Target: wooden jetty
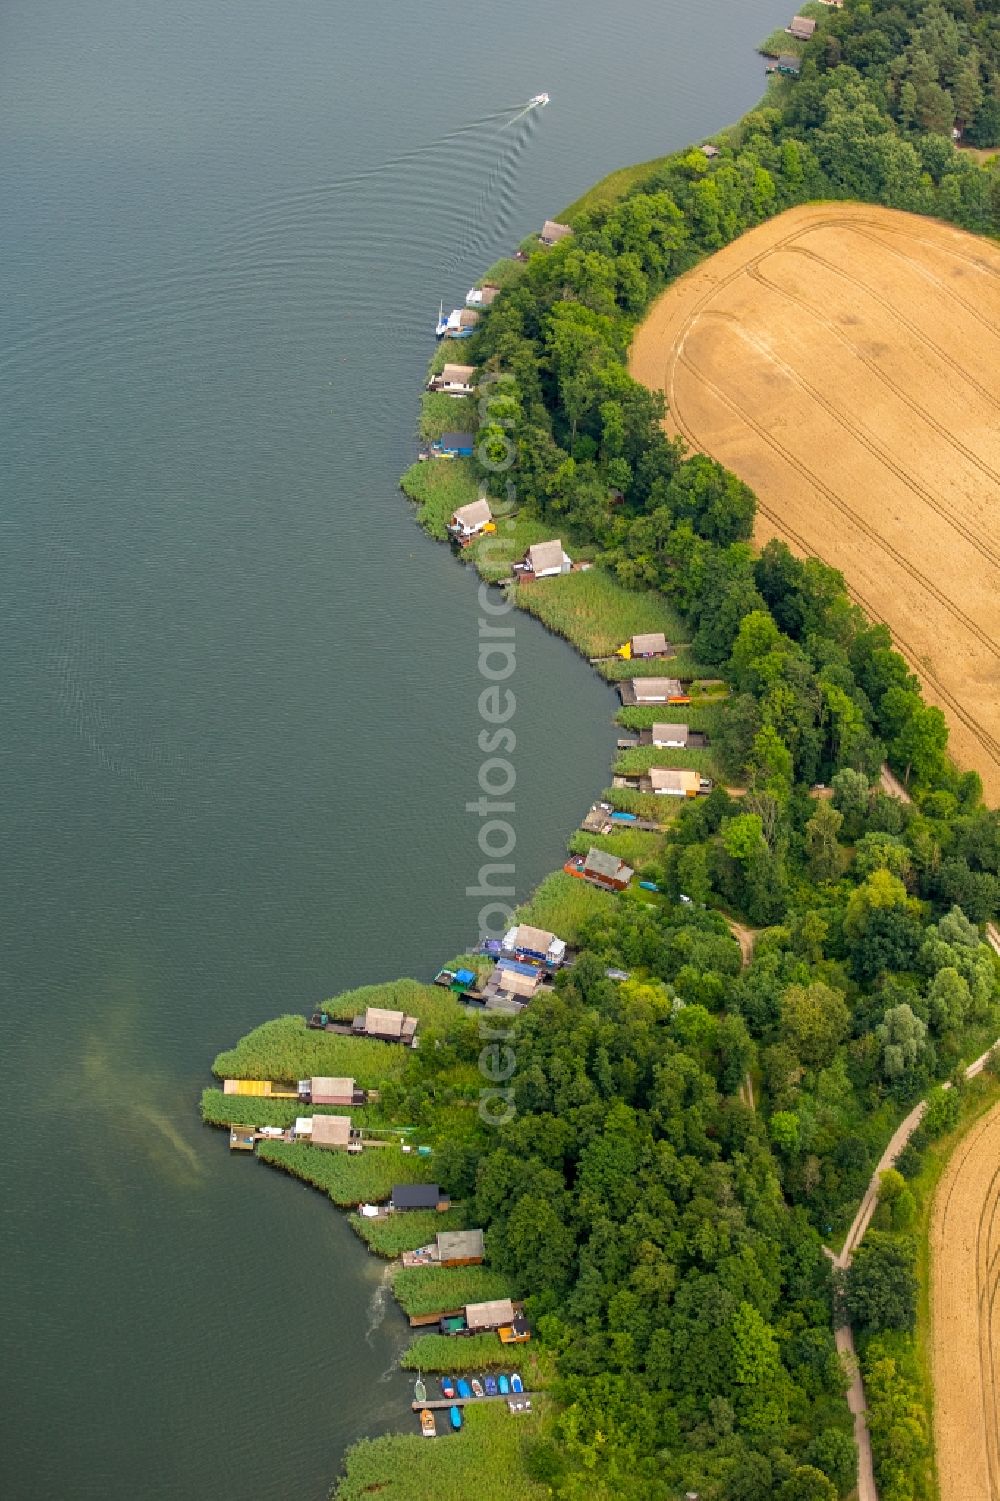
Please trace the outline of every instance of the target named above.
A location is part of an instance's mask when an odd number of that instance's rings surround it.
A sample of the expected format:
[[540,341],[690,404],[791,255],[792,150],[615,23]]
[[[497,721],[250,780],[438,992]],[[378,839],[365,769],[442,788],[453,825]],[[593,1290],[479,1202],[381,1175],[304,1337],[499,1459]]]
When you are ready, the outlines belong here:
[[454,1406],[474,1405],[483,1403],[500,1401],[506,1402],[532,1396],[535,1394],[526,1390],[521,1393],[513,1393],[490,1395],[479,1397],[464,1398],[457,1396],[451,1399],[429,1400],[422,1403],[413,1400],[411,1407],[414,1412],[418,1412],[424,1409],[437,1410],[448,1409]]
[[464,1317],[465,1309],[464,1305],[458,1308],[436,1312],[431,1314],[415,1315],[408,1315],[410,1327],[425,1327],[438,1324],[442,1318],[449,1318]]

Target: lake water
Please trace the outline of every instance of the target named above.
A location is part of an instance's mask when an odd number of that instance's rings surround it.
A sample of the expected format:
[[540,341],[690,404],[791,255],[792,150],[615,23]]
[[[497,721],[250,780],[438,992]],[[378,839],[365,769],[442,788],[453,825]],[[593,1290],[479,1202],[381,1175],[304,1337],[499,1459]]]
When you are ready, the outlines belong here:
[[[489,262],[613,167],[660,154],[739,116],[762,91],[753,43],[792,12],[791,0],[508,0],[508,4],[230,0],[7,0],[0,23],[0,607],[3,611],[2,860],[5,1100],[0,1487],[11,1500],[321,1501],[350,1440],[406,1422],[406,1383],[394,1366],[407,1335],[375,1262],[321,1197],[228,1151],[224,1135],[200,1128],[196,1105],[213,1054],[258,1021],[354,985],[410,972],[424,978],[474,934],[476,905],[463,894],[480,861],[465,801],[477,793],[476,593],[473,578],[414,528],[395,481],[412,455],[417,393],[440,297],[450,306]],[[565,837],[604,782],[613,738],[610,695],[568,648],[526,619],[517,621],[517,881],[522,894],[561,859]],[[553,105],[511,125],[518,103],[544,88]]]

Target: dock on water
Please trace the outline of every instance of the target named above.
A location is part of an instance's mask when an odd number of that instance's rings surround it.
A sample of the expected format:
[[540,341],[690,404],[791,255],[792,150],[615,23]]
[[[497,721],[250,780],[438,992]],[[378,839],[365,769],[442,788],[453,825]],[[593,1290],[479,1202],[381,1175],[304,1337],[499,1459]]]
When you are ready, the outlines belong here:
[[445,1410],[455,1406],[462,1407],[466,1405],[474,1405],[491,1402],[508,1402],[512,1400],[521,1400],[533,1395],[527,1391],[516,1394],[512,1393],[489,1395],[478,1397],[463,1398],[458,1396],[450,1399],[430,1400],[421,1403],[415,1400],[411,1404],[412,1411],[419,1412],[425,1409],[434,1410]]

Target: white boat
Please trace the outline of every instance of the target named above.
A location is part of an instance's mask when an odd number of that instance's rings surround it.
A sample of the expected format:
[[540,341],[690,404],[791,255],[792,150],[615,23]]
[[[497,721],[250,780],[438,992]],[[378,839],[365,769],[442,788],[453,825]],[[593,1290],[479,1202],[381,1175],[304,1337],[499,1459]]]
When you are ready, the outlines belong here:
[[436,326],[435,333],[435,337],[439,338],[443,337],[449,326],[449,320],[445,318],[443,311],[443,299],[439,308],[439,315]]
[[529,107],[545,107],[550,101],[550,97],[548,93],[543,92],[532,97],[529,101]]

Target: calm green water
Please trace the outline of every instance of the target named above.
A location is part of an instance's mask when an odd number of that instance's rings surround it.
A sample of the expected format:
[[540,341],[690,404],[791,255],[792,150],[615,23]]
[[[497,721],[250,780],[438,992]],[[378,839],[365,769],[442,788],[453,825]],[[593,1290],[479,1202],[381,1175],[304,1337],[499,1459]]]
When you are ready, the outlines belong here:
[[[439,299],[459,298],[479,269],[611,167],[656,155],[739,115],[761,91],[752,43],[789,14],[791,0],[649,0],[506,4],[231,0],[7,0],[0,18],[0,608],[3,612],[2,861],[5,1111],[0,1488],[14,1501],[57,1498],[320,1501],[350,1440],[403,1422],[406,1384],[394,1367],[406,1334],[372,1261],[320,1197],[227,1152],[224,1136],[200,1129],[195,1107],[212,1055],[255,1022],[350,986],[404,973],[426,976],[474,932],[475,830],[463,807],[477,780],[474,580],[413,528],[394,481],[411,454],[416,395]],[[518,621],[517,879],[523,893],[560,859],[565,835],[603,783],[613,736],[610,696],[563,644]],[[553,106],[504,130],[518,103],[544,87]]]

